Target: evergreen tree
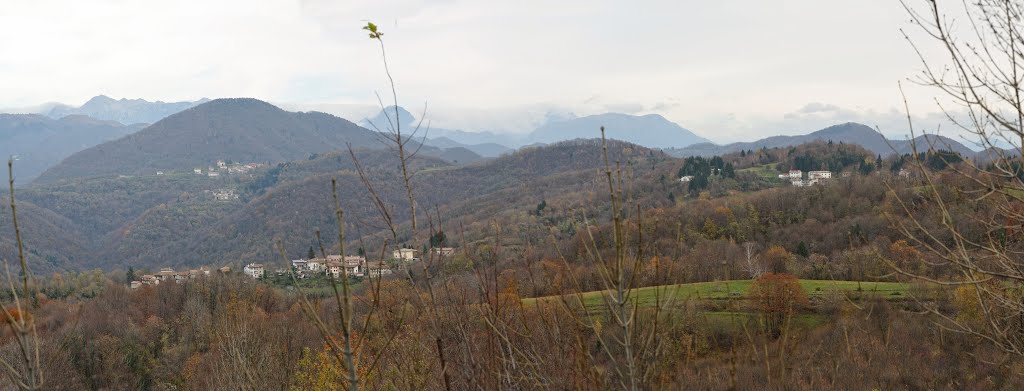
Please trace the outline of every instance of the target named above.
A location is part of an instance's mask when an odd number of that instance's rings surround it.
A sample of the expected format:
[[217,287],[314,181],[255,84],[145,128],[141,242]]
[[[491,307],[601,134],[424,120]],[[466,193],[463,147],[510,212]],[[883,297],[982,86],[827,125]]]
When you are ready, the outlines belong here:
[[129,283],[137,280],[137,277],[133,268],[133,267],[130,266],[126,274],[126,278]]
[[537,205],[535,209],[534,213],[536,216],[540,216],[543,212],[543,211],[546,207],[546,200],[542,200],[542,202]]
[[435,234],[431,235],[430,239],[430,243],[431,247],[444,247],[446,241],[446,237],[444,232],[439,230]]
[[810,255],[809,250],[805,242],[804,241],[800,241],[795,252],[796,254],[806,258]]
[[726,178],[735,178],[735,171],[734,166],[730,163],[726,163],[722,171],[722,176]]
[[307,257],[307,259],[311,259],[316,258],[316,256],[312,246],[310,246],[308,250]]
[[873,164],[866,161],[861,161],[859,168],[860,173],[866,175],[870,174],[875,168]]
[[689,183],[688,189],[690,193],[696,194],[708,186],[709,183],[707,175],[698,175],[693,177]]

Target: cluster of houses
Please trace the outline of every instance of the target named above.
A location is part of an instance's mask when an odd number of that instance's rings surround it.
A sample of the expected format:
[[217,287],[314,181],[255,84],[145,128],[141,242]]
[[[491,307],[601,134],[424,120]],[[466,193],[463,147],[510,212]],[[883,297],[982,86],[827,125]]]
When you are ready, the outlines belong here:
[[[330,255],[325,258],[318,257],[307,259],[296,259],[291,261],[291,265],[298,278],[306,278],[321,274],[339,278],[344,275],[356,277],[380,277],[393,274],[396,270],[405,270],[408,264],[420,261],[418,250],[407,248],[402,248],[392,251],[392,262],[376,261],[369,261],[363,256],[350,256]],[[267,269],[262,263],[251,263],[243,266],[243,273],[253,278],[260,278],[266,276]],[[430,249],[431,254],[440,257],[452,255],[456,249],[449,247],[438,247]],[[288,271],[284,269],[278,269],[273,271],[279,275],[285,275]],[[395,265],[394,270],[391,265]]]
[[[386,262],[376,261],[368,261],[362,256],[350,256],[330,255],[325,258],[298,259],[291,261],[291,265],[296,272],[298,277],[304,278],[310,275],[322,273],[337,279],[345,275],[359,277],[369,276],[378,277],[394,274],[391,268]],[[250,264],[255,267],[257,272],[262,272],[262,264]],[[278,272],[283,274],[283,270]]]
[[[205,265],[197,269],[193,269],[184,271],[176,271],[170,268],[162,268],[158,273],[143,275],[137,280],[129,282],[132,289],[141,287],[143,285],[158,285],[161,283],[183,283],[189,280],[211,275],[211,269]],[[217,270],[222,273],[230,273],[230,267],[225,266]]]
[[266,164],[256,163],[246,163],[248,164],[236,163],[229,164],[222,160],[218,160],[215,166],[208,166],[205,172],[202,168],[194,168],[193,171],[195,175],[205,175],[209,177],[218,177],[222,174],[245,174],[258,168],[266,166]]
[[[402,248],[393,251],[393,262],[369,261],[364,256],[350,256],[330,255],[325,258],[297,259],[291,261],[291,266],[296,273],[298,278],[307,278],[320,274],[329,275],[335,278],[340,278],[344,275],[359,277],[383,277],[394,273],[391,264],[395,264],[398,271],[405,270],[408,264],[416,262],[420,260],[417,249]],[[158,273],[143,275],[138,280],[130,282],[130,287],[134,289],[146,285],[157,285],[170,282],[183,283],[189,280],[210,275],[212,270],[207,265],[198,268],[185,271],[176,271],[170,268],[162,268]],[[243,267],[242,273],[257,280],[266,276],[267,270],[262,263],[249,263]],[[456,249],[449,247],[430,248],[430,253],[438,257],[442,257],[452,255]],[[223,274],[231,273],[231,268],[226,266],[217,270]],[[287,273],[286,269],[273,270],[279,275],[283,275]]]
[[816,185],[832,178],[832,172],[828,171],[811,171],[807,172],[807,178],[805,181],[803,173],[801,170],[791,170],[786,174],[780,174],[778,177],[783,180],[788,180],[794,187],[804,187]]

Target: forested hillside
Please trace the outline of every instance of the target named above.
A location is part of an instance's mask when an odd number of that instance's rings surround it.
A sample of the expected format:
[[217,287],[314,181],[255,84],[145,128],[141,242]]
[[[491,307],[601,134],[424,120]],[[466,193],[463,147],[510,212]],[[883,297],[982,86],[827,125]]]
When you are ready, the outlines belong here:
[[[189,173],[73,180],[21,189],[18,196],[30,207],[44,208],[27,222],[39,237],[54,238],[73,233],[73,240],[54,241],[45,255],[33,239],[27,240],[33,259],[45,260],[43,271],[92,267],[144,268],[280,261],[273,243],[280,239],[289,257],[302,257],[315,244],[314,231],[320,229],[326,245],[337,243],[330,200],[332,178],[337,180],[352,245],[374,249],[387,240],[421,248],[425,242],[410,243],[411,238],[429,236],[430,228],[421,224],[416,235],[409,231],[408,203],[400,180],[399,162],[392,153],[374,148],[313,154],[304,159],[272,165],[247,174],[211,177]],[[421,207],[428,209],[436,227],[449,232],[449,242],[477,243],[492,238],[497,223],[510,239],[503,245],[522,249],[554,239],[568,243],[582,241],[580,228],[584,225],[609,222],[601,167],[604,163],[599,140],[577,140],[540,147],[526,148],[494,160],[459,166],[426,155],[412,160],[413,186]],[[877,157],[857,145],[817,142],[796,147],[744,151],[706,160],[701,158],[674,159],[662,152],[623,142],[609,141],[609,158],[629,190],[625,196],[639,207],[672,213],[677,208],[687,210],[710,199],[722,199],[734,206],[745,194],[768,195],[762,190],[790,186],[776,177],[792,168],[853,173],[859,176],[883,173],[885,178],[896,175],[891,166],[905,159],[876,161]],[[376,201],[361,178],[351,154],[355,155],[375,193],[389,209],[388,219],[398,228],[393,234],[382,220]],[[818,190],[796,190],[790,199],[795,201]],[[214,194],[220,192],[236,197],[218,201]],[[678,177],[695,175],[695,180],[683,184]],[[875,213],[860,209],[857,216]],[[705,217],[683,219],[702,222]]]
[[[822,372],[808,383],[819,386],[873,375],[871,383],[931,385],[934,381],[959,382],[972,375],[1006,379],[1009,369],[979,363],[973,355],[996,355],[992,348],[961,334],[924,337],[930,330],[912,313],[934,303],[964,314],[971,306],[940,291],[909,283],[890,272],[893,265],[911,266],[938,260],[908,244],[889,219],[898,215],[898,200],[922,196],[922,181],[884,169],[862,170],[864,162],[890,164],[858,146],[823,142],[704,158],[673,159],[661,152],[622,142],[608,142],[608,168],[624,208],[615,213],[600,141],[579,140],[519,151],[492,161],[458,167],[435,158],[413,159],[415,193],[432,221],[418,233],[410,232],[396,156],[377,150],[354,150],[360,166],[342,150],[257,170],[251,177],[213,178],[191,174],[81,180],[37,187],[20,192],[24,232],[33,264],[49,271],[38,258],[53,254],[93,254],[93,259],[54,260],[118,270],[108,275],[99,272],[47,274],[38,285],[47,300],[35,316],[46,324],[45,339],[67,341],[67,346],[45,345],[45,369],[69,374],[49,381],[54,385],[170,382],[196,388],[253,381],[306,388],[319,384],[341,384],[340,370],[324,347],[293,284],[271,271],[260,281],[233,272],[128,291],[126,276],[163,267],[234,266],[257,261],[272,269],[286,265],[273,245],[280,239],[287,258],[299,258],[317,246],[312,233],[319,228],[328,248],[337,247],[330,181],[337,180],[349,248],[373,258],[385,241],[415,248],[431,244],[457,247],[458,251],[441,260],[431,256],[403,275],[353,280],[359,311],[387,308],[363,317],[373,320],[361,340],[390,372],[416,361],[422,368],[405,372],[427,381],[450,368],[449,381],[466,385],[490,375],[476,371],[476,364],[512,373],[492,351],[474,362],[459,354],[439,365],[431,349],[390,349],[390,340],[412,341],[427,338],[446,352],[489,352],[488,337],[535,352],[531,359],[552,364],[523,370],[552,384],[610,387],[619,375],[591,376],[583,372],[550,369],[569,360],[580,366],[592,361],[579,354],[601,343],[586,317],[608,317],[606,266],[624,246],[628,251],[643,333],[665,349],[645,353],[663,375],[648,381],[665,385],[694,383],[690,374],[701,373],[701,384],[736,383],[750,389],[766,376],[795,382],[809,363],[830,359],[848,363]],[[757,170],[785,171],[784,165],[835,169],[852,174],[812,187],[791,187]],[[917,349],[930,349],[940,360],[915,362],[914,371],[932,376],[899,377],[886,368],[921,354]],[[247,378],[227,374],[216,368],[250,360],[275,363]],[[399,229],[392,236],[359,173],[360,167]],[[942,167],[926,167],[937,172],[942,193],[971,187]],[[129,354],[142,360],[114,370],[87,356]],[[706,177],[707,187],[698,190],[678,181],[677,173]],[[334,315],[332,298],[309,293],[323,304],[315,310],[323,319]],[[924,202],[910,209],[930,227],[939,225]],[[770,284],[784,284],[792,310],[777,309],[778,292]],[[239,199],[214,200],[211,191],[231,188]],[[949,210],[955,216],[970,215],[978,207],[964,204]],[[831,355],[815,346],[852,346]],[[385,385],[387,381],[368,375],[362,382]],[[950,370],[951,365],[970,365],[966,374]],[[628,234],[617,235],[616,213]],[[926,272],[937,279],[949,273],[940,269]],[[736,357],[737,374],[727,370]],[[147,348],[159,333],[162,343]],[[705,357],[696,362],[689,350]],[[12,256],[8,240],[4,256]]]
[[[335,224],[331,224],[330,181],[337,178],[343,206],[351,217],[348,229],[376,242],[387,234],[349,151],[335,151],[261,169],[249,175],[216,177],[187,173],[152,176],[96,178],[36,186],[20,191],[19,197],[29,203],[37,204],[68,220],[68,224],[80,230],[89,240],[85,250],[76,251],[75,263],[54,266],[58,269],[66,267],[146,267],[211,264],[248,260],[271,261],[277,258],[272,241],[282,239],[290,256],[302,256],[312,243],[314,230],[321,228],[328,245],[334,241]],[[421,203],[467,223],[472,239],[483,234],[489,219],[522,213],[546,199],[567,199],[591,215],[595,210],[589,206],[599,189],[595,176],[601,163],[601,148],[595,140],[582,140],[526,149],[492,161],[460,166],[427,156],[413,159],[414,185]],[[403,190],[396,185],[398,161],[392,154],[381,150],[361,149],[354,152],[369,181],[380,184],[374,190],[392,210],[391,218],[398,226],[408,221]],[[657,151],[615,141],[611,145],[611,157],[623,164],[624,173],[645,189],[675,169],[674,160]],[[239,196],[237,200],[217,201],[211,193],[226,189]],[[644,202],[669,202],[659,192]]]

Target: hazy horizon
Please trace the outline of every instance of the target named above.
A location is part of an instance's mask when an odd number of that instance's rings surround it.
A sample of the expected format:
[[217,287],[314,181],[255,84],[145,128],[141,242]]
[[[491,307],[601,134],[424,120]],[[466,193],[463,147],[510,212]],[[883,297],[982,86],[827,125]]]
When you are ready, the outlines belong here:
[[[1,108],[20,108],[55,102],[78,106],[94,95],[165,102],[224,97],[254,97],[294,110],[321,110],[356,120],[377,110],[375,93],[386,85],[378,47],[358,29],[370,19],[384,30],[390,64],[398,85],[400,104],[418,115],[426,104],[432,126],[461,130],[525,133],[540,125],[548,114],[585,116],[607,112],[658,114],[719,144],[769,136],[801,134],[842,122],[860,122],[893,137],[905,133],[905,116],[897,84],[921,69],[899,29],[908,26],[904,11],[898,2],[874,1],[838,5],[802,0],[781,6],[755,2],[720,4],[656,2],[646,4],[584,3],[486,5],[455,1],[436,2],[406,1],[387,5],[360,1],[342,5],[318,0],[297,1],[275,0],[256,10],[242,2],[205,3],[189,1],[161,4],[122,4],[114,0],[85,3],[59,1],[11,5],[0,18],[0,49],[17,55],[0,60]],[[914,117],[925,128],[935,128],[943,119],[931,99],[932,91],[905,84]]]

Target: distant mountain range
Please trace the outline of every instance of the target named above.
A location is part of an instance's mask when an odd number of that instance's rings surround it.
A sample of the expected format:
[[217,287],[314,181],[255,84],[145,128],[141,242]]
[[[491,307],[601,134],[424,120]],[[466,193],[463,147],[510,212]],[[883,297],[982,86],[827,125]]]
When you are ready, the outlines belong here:
[[210,101],[205,98],[192,102],[164,102],[158,101],[152,102],[141,99],[123,99],[118,100],[102,95],[92,98],[80,107],[74,107],[61,104],[54,107],[45,114],[51,118],[58,119],[72,115],[84,115],[103,120],[115,121],[125,124],[131,124],[142,123],[151,124],[171,115]]
[[600,138],[600,127],[605,127],[607,137],[652,148],[683,147],[698,143],[708,143],[709,141],[678,125],[657,114],[651,114],[639,116],[615,113],[602,114],[548,122],[531,133],[528,138],[530,143],[549,143],[566,140],[579,139]]
[[[399,182],[399,165],[393,151],[386,148],[379,133],[333,115],[315,112],[289,112],[257,99],[218,99],[175,113],[141,130],[83,116],[68,116],[56,121],[41,115],[0,115],[0,151],[16,142],[46,151],[59,145],[67,156],[19,192],[26,234],[31,236],[30,258],[46,271],[70,268],[125,266],[148,267],[228,263],[243,260],[270,260],[277,255],[271,243],[281,237],[289,254],[303,254],[312,244],[310,230],[322,227],[326,238],[333,237],[333,210],[330,201],[330,180],[337,179],[350,230],[377,239],[388,235],[373,223],[378,214],[345,149],[350,144],[373,179],[385,204],[393,206],[395,223],[408,223],[405,193]],[[499,144],[459,138],[461,130],[432,131],[412,163],[418,202],[464,218],[470,232],[486,232],[493,218],[519,219],[541,202],[552,205],[588,205],[605,190],[594,182],[594,169],[603,165],[599,126],[605,126],[610,138],[661,144],[654,148],[618,141],[608,143],[612,159],[635,162],[637,190],[652,205],[663,205],[672,190],[664,179],[676,174],[682,162],[655,149],[684,145],[664,150],[676,156],[723,154],[730,152],[797,145],[819,140],[862,145],[871,153],[855,148],[863,155],[909,152],[909,141],[887,140],[867,126],[848,122],[801,136],[777,136],[751,142],[716,146],[659,116],[604,115],[578,118],[554,118],[518,143],[542,143],[553,138],[587,138],[513,150]],[[246,176],[202,177],[195,175],[154,175],[156,171],[185,171],[214,164],[218,160],[273,163]],[[970,155],[972,151],[951,139],[935,138],[944,148]],[[15,249],[9,236],[0,235],[0,257],[11,257]],[[95,144],[73,154],[76,137],[84,135]],[[239,197],[217,201],[214,193],[226,190]],[[35,155],[22,146],[20,167]],[[9,226],[9,213],[0,213],[0,226]],[[407,130],[414,118],[399,112]]]
[[[512,151],[514,147],[532,146],[576,139],[600,138],[600,126],[605,127],[608,138],[625,141],[652,148],[683,147],[698,143],[708,143],[709,141],[657,114],[639,116],[617,113],[607,113],[583,117],[567,116],[550,116],[546,122],[529,134],[496,133],[487,131],[475,132],[431,127],[426,130],[426,123],[420,127],[427,131],[427,144],[442,147],[462,146],[486,157],[495,157]],[[404,134],[416,128],[417,122],[415,116],[400,106],[396,112],[393,105],[372,118],[362,121],[363,126],[385,130],[397,123],[401,125]]]
[[[676,157],[721,155],[744,150],[756,150],[762,148],[773,148],[793,146],[815,141],[827,141],[857,144],[872,152],[883,156],[893,154],[904,154],[912,152],[912,142],[908,140],[889,139],[868,126],[852,122],[831,126],[806,135],[786,136],[774,136],[750,142],[740,142],[723,145],[708,143],[695,144],[682,148],[665,149],[667,153]],[[944,149],[957,152],[964,156],[970,157],[977,156],[976,152],[957,141],[947,137],[935,135],[919,136],[914,140],[919,151],[929,150],[929,145],[934,144],[936,149]]]
[[[6,161],[7,157],[16,156],[17,160],[14,167],[16,183],[29,183],[47,169],[76,152],[135,132],[141,129],[143,125],[123,125],[119,122],[100,120],[80,115],[67,116],[60,119],[52,119],[38,114],[0,114],[0,156]],[[6,187],[6,181],[0,187]]]
[[[194,102],[151,102],[141,99],[114,99],[100,94],[78,108],[62,105],[53,106],[45,115],[1,115],[0,123],[0,156],[19,155],[18,182],[26,183],[37,177],[40,182],[105,175],[134,175],[209,165],[217,160],[248,162],[278,162],[302,159],[314,154],[346,148],[349,142],[356,148],[385,149],[374,129],[386,131],[394,124],[401,124],[404,134],[409,135],[417,124],[416,116],[404,109],[391,107],[358,125],[332,115],[316,112],[288,112],[256,99],[204,99]],[[907,140],[889,140],[871,128],[857,123],[835,125],[806,135],[768,137],[755,141],[716,145],[657,114],[639,116],[616,113],[607,113],[589,116],[549,116],[544,124],[528,134],[478,132],[422,126],[416,141],[425,143],[418,153],[453,163],[465,164],[500,157],[525,146],[536,146],[568,140],[598,138],[603,125],[609,138],[663,150],[674,156],[712,156],[745,150],[792,146],[818,140],[858,144],[879,155],[910,153],[912,143]],[[984,158],[984,153],[973,151],[956,140],[939,136],[929,136],[916,139],[920,150],[930,143],[971,157]]]
[[397,126],[405,136],[414,137],[417,141],[423,140],[423,144],[443,149],[450,148],[462,148],[470,151],[482,157],[489,158],[497,157],[513,151],[513,149],[499,142],[506,142],[512,139],[498,134],[487,132],[476,133],[430,127],[428,123],[418,123],[417,119],[408,111],[401,107],[390,106],[373,117],[361,121],[360,125],[370,129],[385,132],[393,131]]

